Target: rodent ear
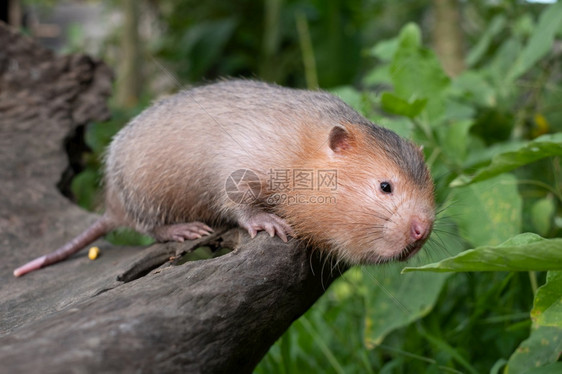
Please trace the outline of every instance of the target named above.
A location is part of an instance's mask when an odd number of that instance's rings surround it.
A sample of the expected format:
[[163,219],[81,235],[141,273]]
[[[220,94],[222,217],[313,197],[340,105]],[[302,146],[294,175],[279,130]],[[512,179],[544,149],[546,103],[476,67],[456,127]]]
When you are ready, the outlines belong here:
[[351,136],[348,131],[344,128],[340,126],[334,126],[330,132],[329,137],[329,146],[335,153],[339,153],[348,149],[351,148]]

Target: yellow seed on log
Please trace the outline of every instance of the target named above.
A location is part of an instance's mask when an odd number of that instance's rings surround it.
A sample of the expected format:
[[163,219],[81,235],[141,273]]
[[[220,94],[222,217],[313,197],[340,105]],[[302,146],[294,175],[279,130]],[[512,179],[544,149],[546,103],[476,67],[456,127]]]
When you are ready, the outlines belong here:
[[94,260],[99,256],[100,252],[99,248],[97,247],[91,247],[89,250],[88,256],[90,260]]

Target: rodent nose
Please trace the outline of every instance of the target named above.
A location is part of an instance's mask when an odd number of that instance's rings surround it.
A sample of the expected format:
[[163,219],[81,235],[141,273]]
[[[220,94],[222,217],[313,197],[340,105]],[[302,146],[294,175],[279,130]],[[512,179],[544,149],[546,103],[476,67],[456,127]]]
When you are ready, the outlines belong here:
[[417,241],[424,240],[428,237],[430,230],[430,224],[415,218],[413,218],[411,222],[411,236],[414,241]]

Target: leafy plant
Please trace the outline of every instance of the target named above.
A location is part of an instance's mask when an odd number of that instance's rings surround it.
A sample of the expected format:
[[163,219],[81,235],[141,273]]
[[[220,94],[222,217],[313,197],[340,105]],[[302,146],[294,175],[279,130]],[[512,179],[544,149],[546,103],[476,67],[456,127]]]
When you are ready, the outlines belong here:
[[[491,2],[480,0],[464,3],[485,13],[468,36],[472,45],[465,62],[468,69],[454,79],[445,75],[435,54],[425,46],[419,26],[407,23],[397,37],[381,41],[361,55],[363,46],[394,34],[394,25],[422,17],[427,1],[402,2],[357,0],[337,1],[274,0],[225,2],[167,1],[158,2],[158,18],[166,27],[166,34],[147,45],[184,83],[223,76],[255,76],[287,85],[304,85],[302,54],[310,61],[306,70],[324,88],[352,82],[363,89],[342,85],[331,90],[372,120],[422,145],[436,181],[436,194],[440,213],[427,248],[401,274],[402,264],[350,270],[328,290],[327,294],[275,344],[255,372],[260,373],[376,373],[446,372],[459,373],[560,373],[561,332],[562,192],[562,105],[560,40],[562,28],[562,3],[540,8],[516,1]],[[95,208],[94,185],[99,179],[100,156],[112,135],[148,102],[130,112],[114,108],[114,120],[108,124],[89,126],[86,141],[95,153],[86,158],[87,170],[73,181],[73,190],[83,206]],[[263,24],[254,19],[263,10]],[[454,274],[471,270],[471,275]]]
[[[561,99],[560,55],[553,46],[562,29],[562,2],[546,7],[535,22],[530,16],[524,19],[533,26],[529,34],[511,32],[506,16],[497,16],[468,55],[467,64],[470,68],[454,79],[446,76],[433,52],[423,46],[420,30],[415,24],[406,24],[398,37],[377,44],[369,53],[380,62],[364,79],[364,87],[385,90],[380,94],[346,87],[336,90],[346,101],[377,122],[424,145],[424,152],[436,179],[436,197],[443,207],[425,255],[432,257],[433,263],[417,267],[409,266],[399,275],[400,265],[354,270],[333,286],[326,298],[304,317],[312,325],[319,320],[324,324],[333,322],[333,333],[315,337],[306,345],[320,345],[325,366],[318,364],[323,358],[309,358],[314,364],[292,356],[282,356],[283,349],[276,345],[257,372],[293,372],[289,368],[301,367],[326,372],[388,372],[553,373],[561,371],[559,360],[562,349],[562,176],[560,161],[562,154],[562,106],[553,104]],[[351,322],[339,324],[329,314],[330,308],[342,309],[340,302],[352,304],[343,311],[351,318],[363,319],[363,348],[349,342],[360,337],[350,328]],[[287,334],[293,342],[310,333],[298,322]],[[468,278],[446,272],[475,272]],[[363,303],[345,296],[350,289]],[[352,337],[344,344],[336,337],[342,334]],[[546,283],[539,287],[546,275]]]

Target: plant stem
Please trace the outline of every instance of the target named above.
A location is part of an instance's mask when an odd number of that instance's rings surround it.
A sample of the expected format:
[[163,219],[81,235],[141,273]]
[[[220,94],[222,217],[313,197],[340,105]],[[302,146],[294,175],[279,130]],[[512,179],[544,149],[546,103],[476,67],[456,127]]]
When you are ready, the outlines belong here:
[[535,295],[538,288],[537,278],[536,273],[535,271],[529,271],[529,276],[530,282],[532,289],[534,295]]
[[[381,343],[378,347],[407,357],[425,362],[435,365],[437,362],[436,360],[419,355],[389,346]],[[462,372],[455,369],[446,367],[438,364],[439,370],[460,374]]]
[[535,185],[539,187],[541,187],[549,191],[554,194],[561,203],[562,203],[562,191],[559,191],[558,189],[551,186],[543,182],[538,181],[534,180],[520,180],[516,183],[522,184],[526,184]]
[[305,70],[305,75],[308,89],[319,89],[315,57],[307,21],[306,17],[302,11],[295,12],[296,23],[299,37],[299,41],[302,53],[303,62]]

